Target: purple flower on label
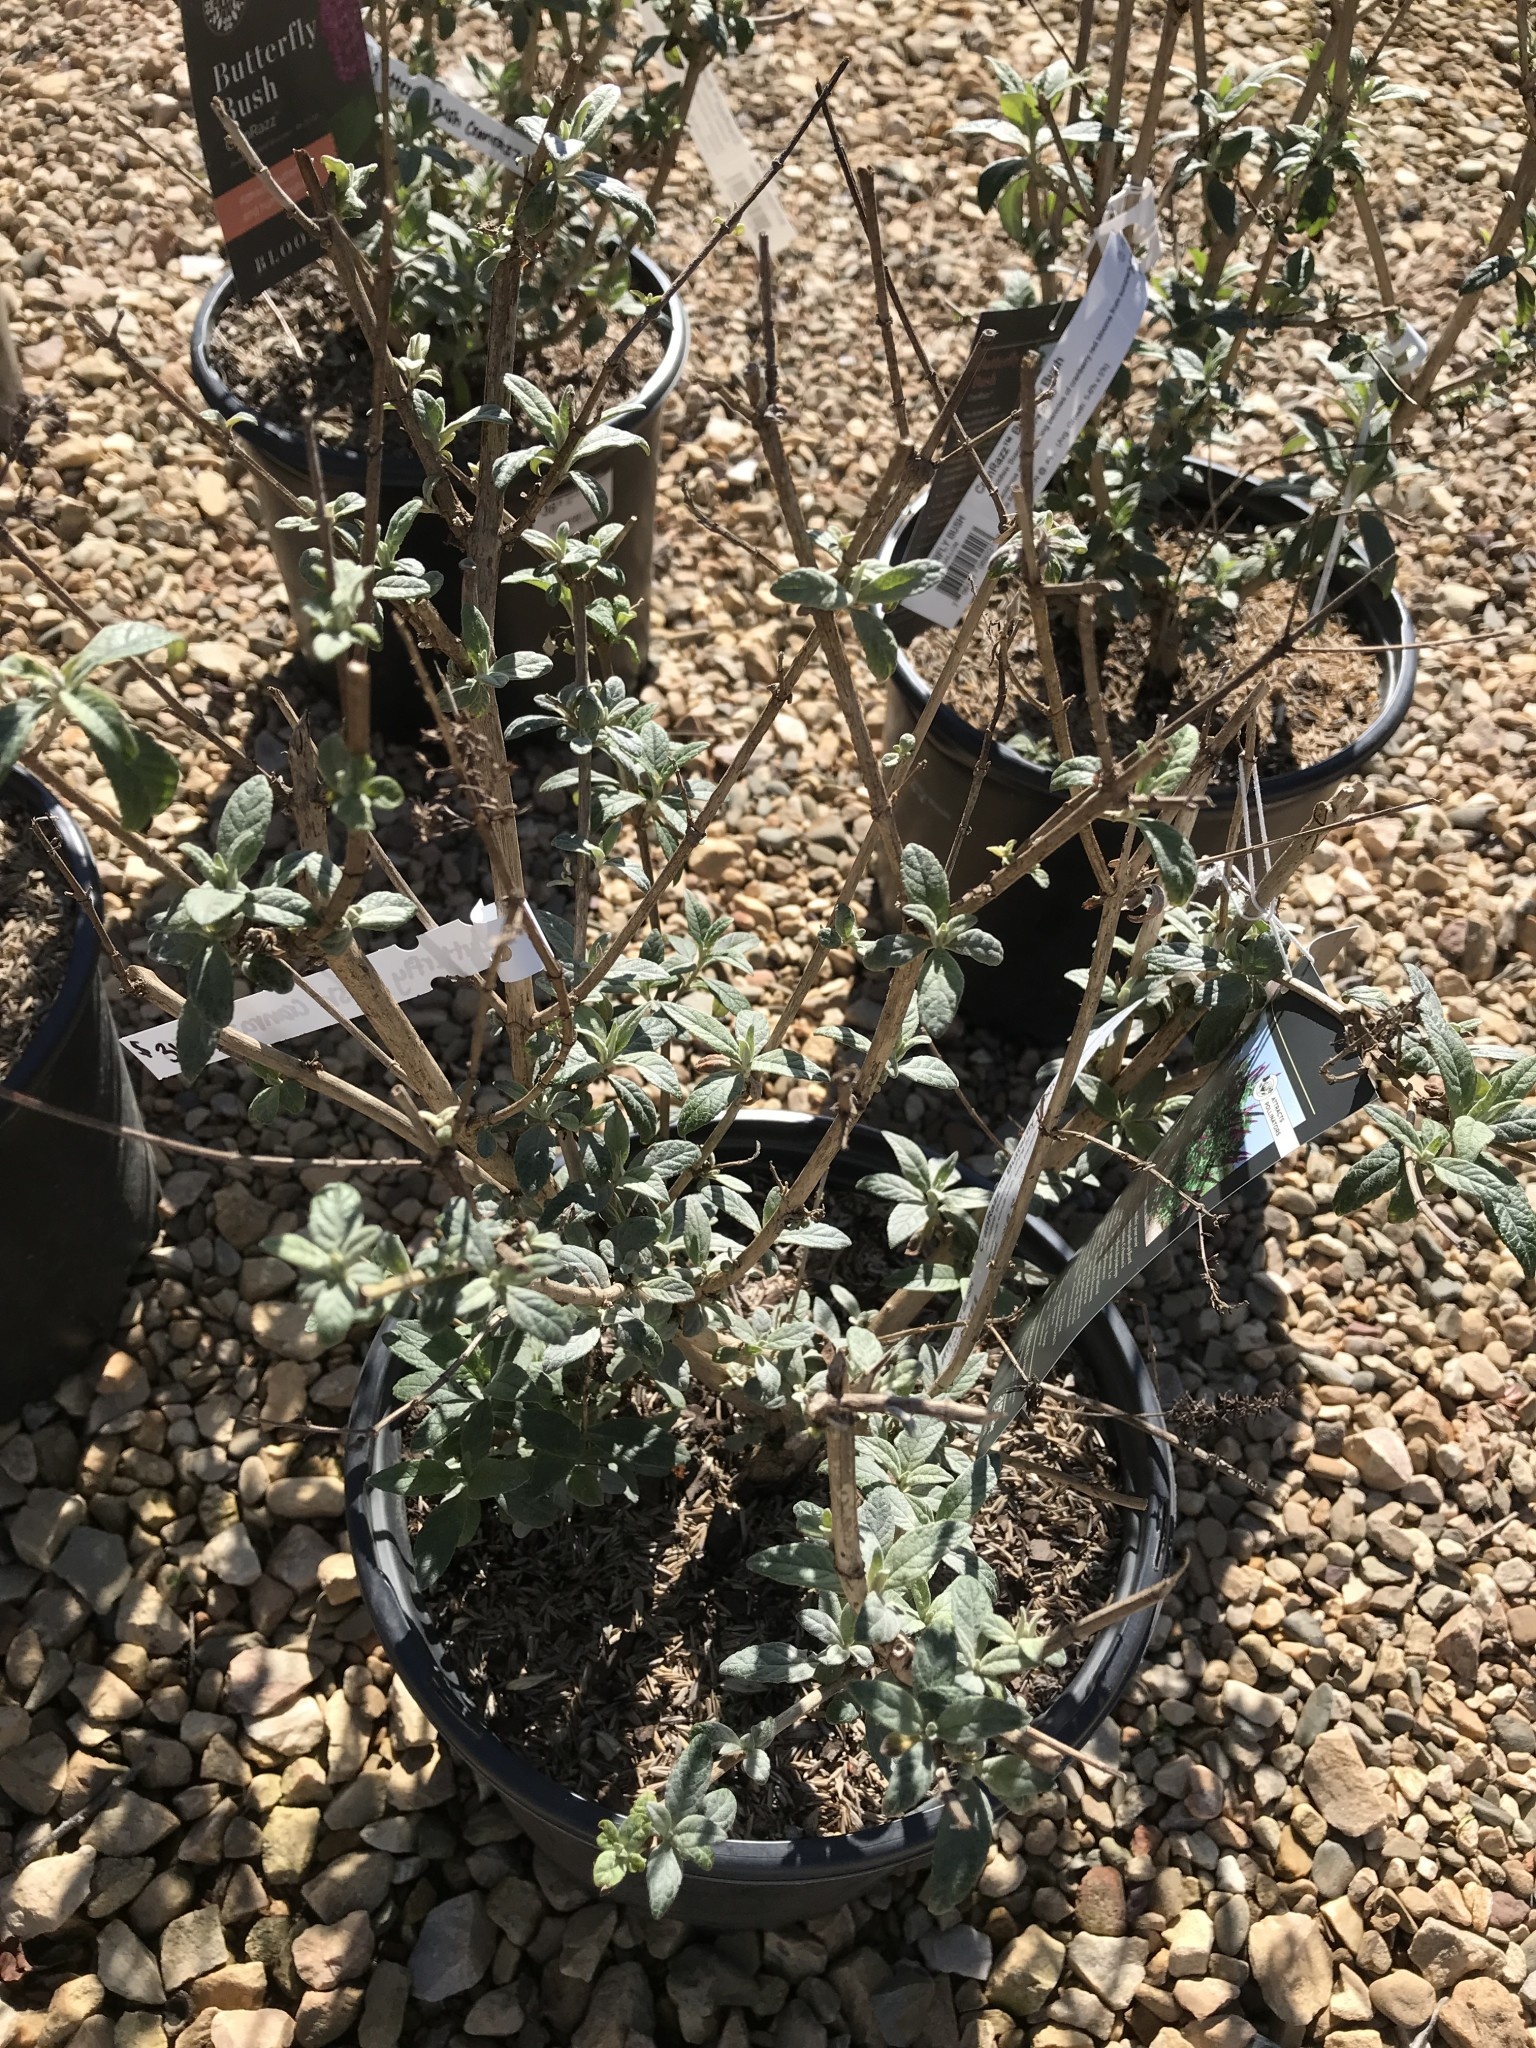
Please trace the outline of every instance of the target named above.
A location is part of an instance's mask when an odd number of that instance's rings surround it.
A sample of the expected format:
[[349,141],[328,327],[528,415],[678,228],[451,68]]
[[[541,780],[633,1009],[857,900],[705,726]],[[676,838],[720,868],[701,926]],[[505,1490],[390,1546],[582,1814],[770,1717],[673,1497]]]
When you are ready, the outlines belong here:
[[369,59],[358,0],[319,0],[319,19],[321,31],[338,82],[346,84],[367,77],[369,70]]

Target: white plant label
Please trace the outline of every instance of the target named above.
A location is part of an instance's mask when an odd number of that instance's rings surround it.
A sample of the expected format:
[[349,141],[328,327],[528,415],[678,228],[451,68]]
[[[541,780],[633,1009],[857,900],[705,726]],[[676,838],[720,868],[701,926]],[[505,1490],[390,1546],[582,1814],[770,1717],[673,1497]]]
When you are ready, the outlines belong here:
[[[705,165],[718,197],[728,211],[734,211],[761,180],[767,164],[748,142],[712,65],[699,76],[686,122],[687,131]],[[769,186],[747,210],[743,221],[754,238],[765,235],[775,256],[795,240],[797,231],[774,186]],[[643,39],[664,33],[664,25],[652,6],[643,0],[635,15]],[[681,82],[684,73],[659,56],[657,60],[670,82]]]
[[[464,979],[483,972],[495,957],[503,926],[493,905],[481,903],[466,918],[425,931],[413,947],[389,946],[366,956],[394,997],[403,1002],[426,994],[438,979]],[[335,1025],[333,1011],[350,1020],[360,1014],[360,1006],[329,969],[307,977],[308,989],[298,986],[286,994],[263,992],[242,997],[235,1005],[231,1026],[268,1046]],[[124,1036],[123,1043],[158,1080],[179,1074],[174,1019]],[[514,938],[500,965],[499,978],[504,982],[528,980],[541,969],[541,958],[526,930]],[[524,923],[532,923],[532,913],[525,908]],[[216,1049],[214,1061],[229,1057]]]
[[[599,518],[584,495],[574,485],[565,484],[553,493],[539,514],[539,529],[552,535],[563,522],[573,535],[582,535],[599,525]],[[611,471],[594,473],[593,479],[598,485],[609,508],[608,518],[612,516],[614,475]]]
[[[535,145],[527,138],[491,118],[434,79],[411,71],[399,58],[390,57],[390,80],[393,91],[403,100],[421,88],[428,92],[432,121],[468,147],[511,168],[518,169],[532,153]],[[376,68],[380,49],[376,39],[368,37],[370,60]]]
[[[1064,333],[1040,364],[1036,379],[1036,443],[1032,468],[1033,495],[1036,503],[1068,454],[1130,350],[1149,302],[1147,276],[1125,235],[1117,229],[1106,235],[1101,261]],[[904,609],[946,628],[961,621],[996,545],[1000,522],[992,493],[978,477],[929,551],[946,566],[941,582],[902,601]],[[1005,506],[1011,506],[1019,472],[1023,430],[1015,417],[1002,431],[986,463],[987,475]]]

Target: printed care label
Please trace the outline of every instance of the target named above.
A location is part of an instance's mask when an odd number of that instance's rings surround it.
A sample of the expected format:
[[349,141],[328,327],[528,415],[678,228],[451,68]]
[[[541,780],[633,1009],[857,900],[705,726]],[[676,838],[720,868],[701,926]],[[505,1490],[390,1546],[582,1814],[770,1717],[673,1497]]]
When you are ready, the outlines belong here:
[[[1100,263],[1063,335],[1042,360],[1036,376],[1035,447],[1031,468],[1033,497],[1037,503],[1096,408],[1132,346],[1148,302],[1147,278],[1125,235],[1115,230],[1105,238]],[[946,574],[937,585],[904,601],[904,609],[931,623],[953,628],[960,622],[996,545],[1000,522],[992,490],[976,477],[941,532],[921,551],[945,564]],[[1016,417],[1002,430],[985,462],[987,477],[1010,514],[1020,473],[1022,430]]]
[[[979,1448],[989,1450],[1022,1404],[1025,1382],[1041,1379],[1088,1324],[1154,1259],[1209,1213],[1218,1213],[1250,1182],[1376,1099],[1374,1086],[1346,1045],[1341,1020],[1333,1011],[1292,982],[1281,989],[1236,1047],[1223,1058],[1079,1251],[1036,1299],[1018,1325],[994,1384],[990,1403],[999,1418],[984,1429]],[[1019,1183],[1016,1171],[1010,1191],[1006,1172],[984,1219],[976,1273],[996,1214],[996,1240]],[[1125,1020],[1121,1012],[1090,1041],[1085,1057]],[[1026,1132],[1009,1166],[1028,1157],[1030,1132]]]
[[[768,165],[747,141],[717,75],[717,65],[711,64],[698,78],[686,122],[687,132],[703,161],[717,196],[728,213],[734,211],[763,178]],[[754,242],[765,235],[775,256],[795,240],[797,230],[782,204],[776,185],[770,185],[747,210],[743,221]],[[641,0],[635,14],[642,40],[664,33],[664,24],[647,0]],[[655,60],[670,83],[681,83],[685,74],[659,54]]]
[[317,258],[319,241],[291,217],[265,183],[251,172],[212,108],[217,98],[285,193],[301,201],[305,190],[295,151],[360,160],[370,155],[375,103],[361,16],[354,0],[180,0],[186,55],[198,130],[216,213],[239,294],[248,302]]
[[[465,979],[483,972],[495,957],[503,927],[493,904],[478,904],[468,919],[426,930],[413,947],[393,945],[367,955],[369,962],[393,995],[402,1002],[426,994],[438,979]],[[306,977],[308,988],[297,986],[287,994],[264,992],[241,998],[234,1006],[232,1027],[267,1045],[275,1045],[310,1032],[335,1027],[335,1012],[348,1020],[361,1014],[359,1005],[330,969]],[[178,1075],[175,1020],[163,1024],[125,1035],[122,1042],[157,1079]],[[513,940],[500,964],[499,979],[504,982],[528,980],[541,969],[541,959],[525,930]],[[532,923],[532,913],[525,908],[524,923]],[[221,1051],[214,1051],[215,1061],[229,1057]]]

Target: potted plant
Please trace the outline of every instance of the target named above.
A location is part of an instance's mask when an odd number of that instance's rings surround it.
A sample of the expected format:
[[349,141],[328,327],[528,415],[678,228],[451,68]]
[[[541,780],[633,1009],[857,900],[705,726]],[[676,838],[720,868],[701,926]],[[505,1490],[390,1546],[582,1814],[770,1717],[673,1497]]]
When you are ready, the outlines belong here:
[[[568,891],[529,909],[496,684],[503,675],[477,595],[498,586],[504,511],[482,461],[461,630],[451,628],[381,522],[379,469],[347,524],[314,505],[316,616],[336,655],[343,724],[319,745],[294,721],[284,771],[234,778],[206,845],[183,844],[134,989],[170,1017],[186,1076],[224,1052],[263,1077],[251,1114],[280,1130],[314,1091],[432,1163],[451,1195],[404,1243],[351,1180],[320,1187],[301,1226],[274,1238],[325,1345],[394,1325],[370,1359],[347,1436],[360,1567],[379,1631],[442,1732],[492,1773],[559,1853],[589,1855],[597,1884],[642,1888],[655,1910],[782,1918],[931,1854],[933,1903],[958,1901],[983,1870],[999,1809],[1028,1810],[1051,1763],[1111,1707],[1158,1601],[1169,1480],[1150,1390],[1112,1317],[1087,1326],[1074,1394],[1048,1375],[1061,1349],[1026,1344],[1036,1281],[1061,1248],[1031,1217],[1041,1185],[1109,1152],[1134,1165],[1160,1143],[1192,1081],[1266,1020],[1272,993],[1305,971],[1271,903],[1332,818],[1265,860],[1200,863],[1184,829],[1249,712],[1239,674],[1110,758],[963,897],[929,848],[902,840],[895,806],[913,763],[881,769],[854,663],[888,677],[898,650],[884,608],[937,583],[941,561],[883,562],[874,550],[922,465],[909,442],[850,532],[812,532],[784,449],[771,257],[760,245],[761,358],[736,395],[757,429],[794,563],[772,585],[805,624],[746,736],[711,784],[650,703],[594,662],[593,614],[613,602],[612,531],[524,528],[545,594],[569,628],[573,678],[535,714],[568,743]],[[1000,956],[977,916],[1073,836],[1119,826],[1068,1050],[990,1191],[896,1132],[859,1134],[887,1084],[944,1091],[954,1078],[937,1045],[956,1019],[964,962]],[[1421,978],[1406,990],[1334,1007],[1341,1049],[1369,1062],[1383,1092],[1374,1143],[1340,1185],[1345,1205],[1376,1199],[1502,1239],[1536,1272],[1536,1222],[1517,1176],[1536,1059],[1483,1075]],[[496,919],[458,1069],[449,1074],[365,946],[418,917],[373,836],[402,793],[368,755],[370,666],[388,611],[411,632],[445,754],[494,875]],[[753,941],[689,884],[696,853],[801,681],[827,676],[873,815],[800,978],[769,995],[749,973]],[[655,1560],[641,1605],[666,1620],[703,1594],[721,1604],[693,1670],[666,1649],[624,1667],[627,1705],[584,1723],[576,1687],[568,1767],[497,1751],[501,1703],[551,1682],[536,1654],[578,1610],[615,1622],[605,1565]],[[327,968],[353,1005],[377,1076],[256,1036],[239,990],[285,990]],[[1146,1175],[1161,1228],[1195,1219],[1247,1131],[1248,1099],[1218,1063],[1220,1129],[1175,1140],[1177,1172]],[[1112,1511],[1045,1587],[1010,1584],[1008,1528],[1068,1495]],[[882,996],[869,1030],[814,1028],[804,1005],[832,961],[853,954]],[[521,1574],[515,1663],[475,1669],[474,1584]],[[869,866],[878,847],[900,884],[901,931],[868,930]],[[809,1728],[834,1769],[781,1828]],[[27,755],[46,749],[49,681],[18,679]],[[569,467],[588,423],[548,406],[547,471]],[[605,1812],[580,1775],[594,1750],[633,1797]],[[750,1114],[799,1086],[825,1115],[768,1124]],[[1061,1698],[1046,1700],[1056,1660],[1101,1635]],[[1074,1566],[1098,1554],[1105,1583],[1064,1607]],[[1141,921],[1123,965],[1117,934],[1129,910]],[[724,1846],[738,1810],[750,1839]]]
[[[237,425],[241,444],[260,457],[255,486],[306,655],[319,661],[306,606],[313,599],[290,509],[271,478],[302,498],[313,495],[312,460],[332,500],[364,493],[371,459],[383,465],[382,520],[427,501],[411,542],[425,574],[447,588],[446,610],[456,616],[464,538],[453,507],[483,447],[514,512],[527,497],[543,422],[524,411],[533,385],[585,395],[606,339],[630,329],[649,303],[666,301],[614,367],[592,469],[561,478],[541,516],[581,534],[610,519],[624,528],[615,552],[630,603],[615,644],[628,673],[644,662],[662,416],[688,360],[688,313],[647,251],[696,84],[712,60],[751,42],[751,19],[734,0],[702,9],[673,6],[633,59],[642,84],[627,112],[611,73],[624,9],[610,0],[551,10],[498,3],[466,13],[457,36],[448,10],[429,8],[410,55],[423,87],[393,101],[371,165],[333,165],[351,260],[300,275],[245,307],[228,272],[208,290],[190,337],[192,373],[207,403]],[[380,258],[387,212],[392,287],[386,315],[392,332],[426,337],[430,358],[408,370],[378,449],[367,438],[373,382],[371,278]],[[475,150],[435,120],[427,85],[455,62],[473,31],[465,83],[489,120],[527,152],[531,180]],[[413,737],[429,719],[408,657],[393,635],[374,653],[376,722],[393,737]],[[499,651],[540,648],[548,633],[549,613],[535,592],[513,585],[502,590],[492,623]],[[684,70],[681,85],[655,82],[662,56]],[[516,258],[496,285],[514,214]],[[500,437],[486,437],[487,408],[504,415]],[[415,427],[451,429],[430,448]],[[529,558],[510,545],[508,566]]]
[[[99,873],[84,836],[63,800],[69,786],[39,757],[43,743],[71,719],[84,729],[130,824],[146,821],[176,783],[175,764],[153,738],[130,725],[99,681],[136,656],[178,646],[168,631],[133,623],[105,626],[59,666],[25,654],[0,659],[0,677],[18,693],[0,711],[0,1065],[0,1182],[6,1193],[0,1264],[7,1332],[0,1386],[0,1419],[8,1419],[82,1368],[115,1327],[131,1269],[156,1235],[160,1188],[100,974],[102,897]],[[34,774],[16,765],[28,739],[37,741]],[[82,1243],[91,1249],[85,1261],[70,1255]]]
[[[1528,145],[1480,262],[1446,305],[1394,273],[1376,216],[1386,194],[1370,168],[1372,118],[1413,92],[1391,83],[1382,46],[1351,49],[1355,11],[1346,8],[1317,49],[1240,74],[1211,75],[1196,14],[1170,5],[1156,62],[1134,90],[1124,75],[1125,5],[1106,53],[1091,44],[1028,78],[997,62],[998,113],[956,129],[983,157],[976,202],[996,218],[1029,267],[1006,273],[1007,305],[983,321],[978,356],[1021,334],[1046,357],[1040,372],[981,378],[959,414],[976,447],[952,454],[934,491],[893,526],[887,554],[943,555],[952,632],[909,609],[892,621],[904,651],[889,684],[887,746],[920,748],[899,819],[969,887],[992,868],[994,846],[1025,837],[1113,752],[1192,702],[1218,673],[1244,670],[1254,699],[1246,726],[1234,733],[1193,830],[1202,853],[1297,830],[1318,802],[1388,745],[1411,706],[1416,666],[1414,625],[1395,583],[1397,552],[1386,521],[1408,424],[1439,405],[1463,410],[1525,359],[1530,294],[1518,296],[1517,329],[1469,373],[1450,374],[1456,341],[1480,293],[1512,271],[1522,215],[1536,185],[1536,156]],[[1023,1006],[1002,973],[968,969],[967,1014],[1040,1044],[1064,1036],[1076,999],[1060,977],[1087,960],[1104,873],[1099,847],[1076,838],[1042,868],[1049,889],[1020,891],[983,922],[1042,967],[1042,994]],[[1103,403],[1048,476],[1033,474],[1049,437],[1055,360],[1039,336],[1063,334],[1074,281],[1124,249],[1123,227],[1146,281],[1147,313]],[[980,460],[997,472],[979,522],[951,512]],[[1188,76],[1188,108],[1172,106],[1178,76]]]

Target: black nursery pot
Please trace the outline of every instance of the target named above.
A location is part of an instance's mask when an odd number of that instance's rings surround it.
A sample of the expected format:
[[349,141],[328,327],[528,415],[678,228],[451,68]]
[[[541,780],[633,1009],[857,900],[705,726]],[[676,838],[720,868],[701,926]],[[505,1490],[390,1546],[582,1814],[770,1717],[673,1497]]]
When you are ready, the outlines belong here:
[[[690,328],[685,306],[677,297],[659,321],[666,345],[659,367],[619,414],[619,424],[644,438],[644,449],[623,449],[604,459],[598,471],[609,501],[609,517],[629,527],[615,557],[638,618],[632,631],[642,668],[647,658],[660,437],[664,407],[687,365]],[[412,665],[393,628],[386,627],[383,646],[372,657],[374,727],[387,738],[409,741],[430,721]],[[254,410],[216,372],[209,356],[209,339],[234,298],[234,276],[227,272],[212,285],[199,309],[191,337],[191,372],[207,404],[229,419]],[[305,538],[276,528],[287,509],[258,474],[252,477],[303,651],[313,667],[310,627],[302,605],[315,594],[299,569]],[[311,496],[306,448],[299,431],[259,416],[235,428],[265,464],[295,495]],[[444,578],[436,602],[451,626],[459,620],[462,554],[440,518],[423,512],[414,527],[406,550]],[[541,647],[557,617],[539,591],[503,585],[498,596],[495,636],[498,652]],[[398,507],[420,494],[424,476],[413,454],[395,449],[385,453],[381,510],[384,524]],[[321,468],[328,495],[366,489],[367,451],[352,445],[321,448]],[[664,294],[670,281],[647,256],[631,253],[634,288],[649,297]],[[557,511],[575,527],[583,520],[597,523],[570,491],[571,506]],[[503,561],[504,574],[536,560],[520,547]],[[508,716],[532,704],[513,705],[503,692]]]
[[[0,1095],[0,1291],[5,1332],[0,1343],[0,1419],[10,1419],[27,1403],[45,1398],[88,1361],[90,1353],[115,1327],[130,1269],[155,1236],[158,1186],[148,1145],[115,1132],[83,1127]],[[63,986],[3,1086],[113,1126],[142,1130],[139,1111],[98,971],[99,943],[90,921],[78,912]],[[3,786],[37,817],[48,819],[72,875],[100,912],[100,880],[86,841],[72,817],[31,775],[16,767]]]
[[[999,968],[965,962],[965,1016],[1012,1039],[1041,1047],[1065,1039],[1076,1014],[1080,991],[1063,977],[1090,960],[1099,914],[1084,905],[1099,889],[1081,842],[1076,837],[1043,864],[1050,883],[1045,889],[1025,879],[986,908],[979,921],[1002,942],[1006,957]],[[1380,691],[1377,715],[1357,738],[1313,766],[1259,780],[1267,835],[1276,839],[1306,827],[1317,804],[1373,761],[1401,725],[1412,704],[1417,668],[1416,634],[1403,598],[1363,584],[1338,613],[1368,643],[1397,650],[1379,653]],[[947,704],[940,706],[895,809],[900,831],[948,859],[965,807],[985,736]],[[1050,771],[1003,745],[994,744],[951,879],[957,897],[986,877],[996,866],[988,846],[1026,839],[1059,809],[1064,798],[1050,790]],[[1193,510],[1218,508],[1223,526],[1246,531],[1284,523],[1312,510],[1307,501],[1279,484],[1257,482],[1213,463],[1191,468],[1181,500]],[[928,702],[930,690],[905,650],[887,691],[886,746],[914,729]],[[1235,784],[1212,784],[1191,838],[1198,853],[1214,856],[1225,847],[1238,794]],[[921,500],[910,507],[882,552],[891,560],[903,560]],[[1358,550],[1344,553],[1333,580],[1342,589],[1360,577],[1365,559]],[[1121,834],[1117,829],[1099,835],[1107,850],[1118,850]]]
[[[397,1427],[368,1434],[391,1406],[398,1368],[381,1338],[368,1353],[352,1411],[346,1474],[348,1525],[360,1586],[385,1653],[444,1741],[499,1793],[530,1838],[571,1876],[590,1882],[598,1826],[609,1810],[560,1786],[491,1734],[442,1658],[441,1637],[417,1590],[404,1499],[367,1482],[403,1454]],[[827,1913],[876,1885],[922,1869],[931,1858],[940,1809],[936,1802],[896,1822],[826,1839],[727,1841],[718,1848],[710,1872],[688,1871],[675,1913],[692,1924],[721,1928],[765,1928]],[[1166,1447],[1132,1426],[1108,1422],[1101,1425],[1122,1489],[1147,1500],[1145,1511],[1123,1511],[1116,1600],[1149,1587],[1166,1574],[1176,1513],[1172,1462]],[[1095,1637],[1075,1675],[1038,1719],[1044,1731],[1081,1748],[1113,1709],[1144,1661],[1156,1615],[1149,1607]],[[1158,1415],[1156,1387],[1120,1315],[1112,1309],[1098,1317],[1072,1347],[1080,1386],[1127,1412]],[[825,1117],[757,1113],[738,1118],[731,1137],[791,1175],[803,1165],[827,1126]],[[890,1167],[890,1151],[877,1132],[858,1128],[833,1171],[832,1185],[850,1190],[863,1175]],[[1072,1255],[1056,1231],[1031,1217],[1023,1240],[1029,1256],[1045,1270],[1058,1270]],[[619,1896],[643,1900],[639,1880],[627,1880]]]

